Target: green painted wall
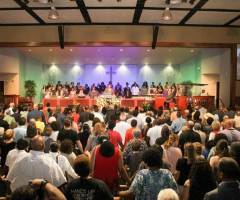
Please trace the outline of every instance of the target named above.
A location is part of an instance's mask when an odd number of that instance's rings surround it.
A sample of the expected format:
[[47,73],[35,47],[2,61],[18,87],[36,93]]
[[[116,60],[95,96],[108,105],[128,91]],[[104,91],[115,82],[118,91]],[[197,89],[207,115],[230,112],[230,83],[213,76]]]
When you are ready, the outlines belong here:
[[36,60],[19,53],[20,73],[20,94],[21,96],[25,96],[25,92],[24,85],[25,80],[34,80],[36,84],[36,95],[34,100],[36,104],[37,103],[41,102],[42,96],[42,87],[45,83],[46,82],[43,75],[43,70],[42,63]]

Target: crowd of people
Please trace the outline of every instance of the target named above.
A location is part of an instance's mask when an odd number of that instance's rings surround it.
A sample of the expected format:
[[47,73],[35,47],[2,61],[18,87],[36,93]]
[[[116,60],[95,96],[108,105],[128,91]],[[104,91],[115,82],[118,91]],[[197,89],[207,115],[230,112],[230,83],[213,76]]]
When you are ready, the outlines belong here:
[[[0,195],[15,200],[35,200],[39,199],[74,200],[104,200],[117,199],[154,200],[239,200],[240,193],[240,110],[222,108],[209,110],[202,106],[193,108],[190,104],[186,110],[180,110],[176,107],[171,109],[162,107],[157,110],[151,107],[146,110],[142,107],[126,108],[111,105],[101,108],[95,105],[93,107],[71,106],[64,108],[53,108],[49,105],[44,111],[41,105],[35,105],[31,108],[25,105],[15,105],[11,103],[8,107],[0,109],[1,190]],[[6,188],[9,183],[10,191]]]
[[[124,97],[129,98],[133,96],[159,95],[167,96],[177,91],[177,86],[174,84],[176,83],[170,84],[167,81],[163,87],[160,81],[157,85],[153,82],[149,86],[147,81],[143,82],[140,87],[136,82],[130,85],[127,81],[125,86],[122,86],[119,82],[114,86],[111,81],[107,85],[103,82],[96,84],[95,83],[90,86],[88,84],[82,85],[78,82],[75,86],[75,82],[67,83],[69,82],[63,83],[59,80],[56,85],[52,84],[48,84],[43,87],[43,93],[45,98],[56,97],[72,97],[70,98],[79,97],[84,97],[88,96],[94,98],[100,95],[113,95],[119,97]],[[178,90],[180,93],[180,86],[178,86]]]

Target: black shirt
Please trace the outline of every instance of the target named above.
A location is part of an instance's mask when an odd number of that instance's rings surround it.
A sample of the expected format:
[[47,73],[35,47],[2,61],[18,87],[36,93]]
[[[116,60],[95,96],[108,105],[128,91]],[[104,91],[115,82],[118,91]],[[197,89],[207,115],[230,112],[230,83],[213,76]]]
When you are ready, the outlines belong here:
[[73,145],[75,145],[77,140],[79,140],[77,133],[77,132],[71,129],[62,129],[61,131],[60,129],[57,140],[59,140],[61,142],[66,139],[68,139],[72,141],[73,143]]
[[179,177],[177,181],[178,184],[180,185],[184,185],[185,182],[188,178],[191,168],[192,164],[188,164],[187,161],[187,159],[185,158],[182,158],[178,159],[176,166],[176,170],[180,172]]
[[113,197],[110,191],[104,182],[101,181],[93,178],[85,179],[80,178],[74,180],[68,184],[66,190],[65,195],[67,199],[68,200],[113,200]]
[[0,127],[3,127],[5,131],[8,129],[9,129],[9,125],[8,122],[2,119],[1,121],[0,119]]
[[1,152],[1,166],[3,167],[5,165],[6,159],[8,152],[15,148],[15,143],[13,140],[11,143],[7,143],[3,142],[0,144]]

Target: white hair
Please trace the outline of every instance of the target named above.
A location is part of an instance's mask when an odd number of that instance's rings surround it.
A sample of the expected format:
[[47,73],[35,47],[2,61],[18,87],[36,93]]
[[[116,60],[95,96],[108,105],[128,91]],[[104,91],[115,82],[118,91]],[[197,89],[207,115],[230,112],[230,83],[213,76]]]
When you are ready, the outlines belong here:
[[168,188],[170,189],[164,189],[160,191],[158,195],[158,199],[156,200],[179,200],[178,194],[172,189]]

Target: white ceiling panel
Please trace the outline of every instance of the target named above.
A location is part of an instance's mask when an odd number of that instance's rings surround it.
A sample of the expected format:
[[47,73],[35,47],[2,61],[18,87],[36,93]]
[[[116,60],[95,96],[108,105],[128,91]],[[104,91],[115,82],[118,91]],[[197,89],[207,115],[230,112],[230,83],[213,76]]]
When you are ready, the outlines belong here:
[[4,24],[19,23],[36,23],[37,21],[31,16],[26,12],[21,10],[13,10],[9,11],[0,11],[0,19],[1,19],[0,23]]
[[132,22],[133,17],[134,13],[134,11],[133,9],[127,10],[114,9],[114,10],[105,9],[97,10],[89,9],[88,11],[92,20],[92,22],[97,22],[97,23],[101,22],[106,23],[118,23]]
[[169,21],[166,21],[162,19],[162,16],[163,10],[143,10],[140,20],[141,23],[164,23],[169,24],[179,23],[184,16],[189,12],[186,11],[171,11],[173,19]]
[[[145,7],[166,7],[165,0],[147,0],[145,4]],[[200,0],[196,0],[194,4],[193,5],[189,3],[183,3],[174,5],[170,5],[170,7],[179,8],[191,8],[195,6],[199,1]]]
[[210,0],[202,7],[205,8],[220,9],[240,9],[240,0]]
[[135,7],[136,5],[137,0],[122,0],[119,2],[116,0],[102,0],[102,2],[100,2],[97,0],[84,0],[86,6],[89,7]]
[[235,17],[240,13],[236,12],[212,12],[202,11],[198,11],[197,13],[190,18],[187,22],[187,24],[211,24],[222,25],[226,23],[230,20]]
[[79,23],[84,22],[84,20],[80,12],[80,10],[76,9],[72,9],[74,10],[57,10],[60,16],[61,17],[57,20],[49,20],[48,17],[49,10],[34,10],[34,12],[38,15],[47,23]]
[[77,5],[75,1],[65,0],[56,0],[52,3],[54,4],[46,4],[34,2],[31,2],[27,5],[30,7],[51,7],[51,5],[54,5],[56,7],[77,7]]
[[0,8],[6,8],[19,7],[19,5],[12,0],[0,0]]

